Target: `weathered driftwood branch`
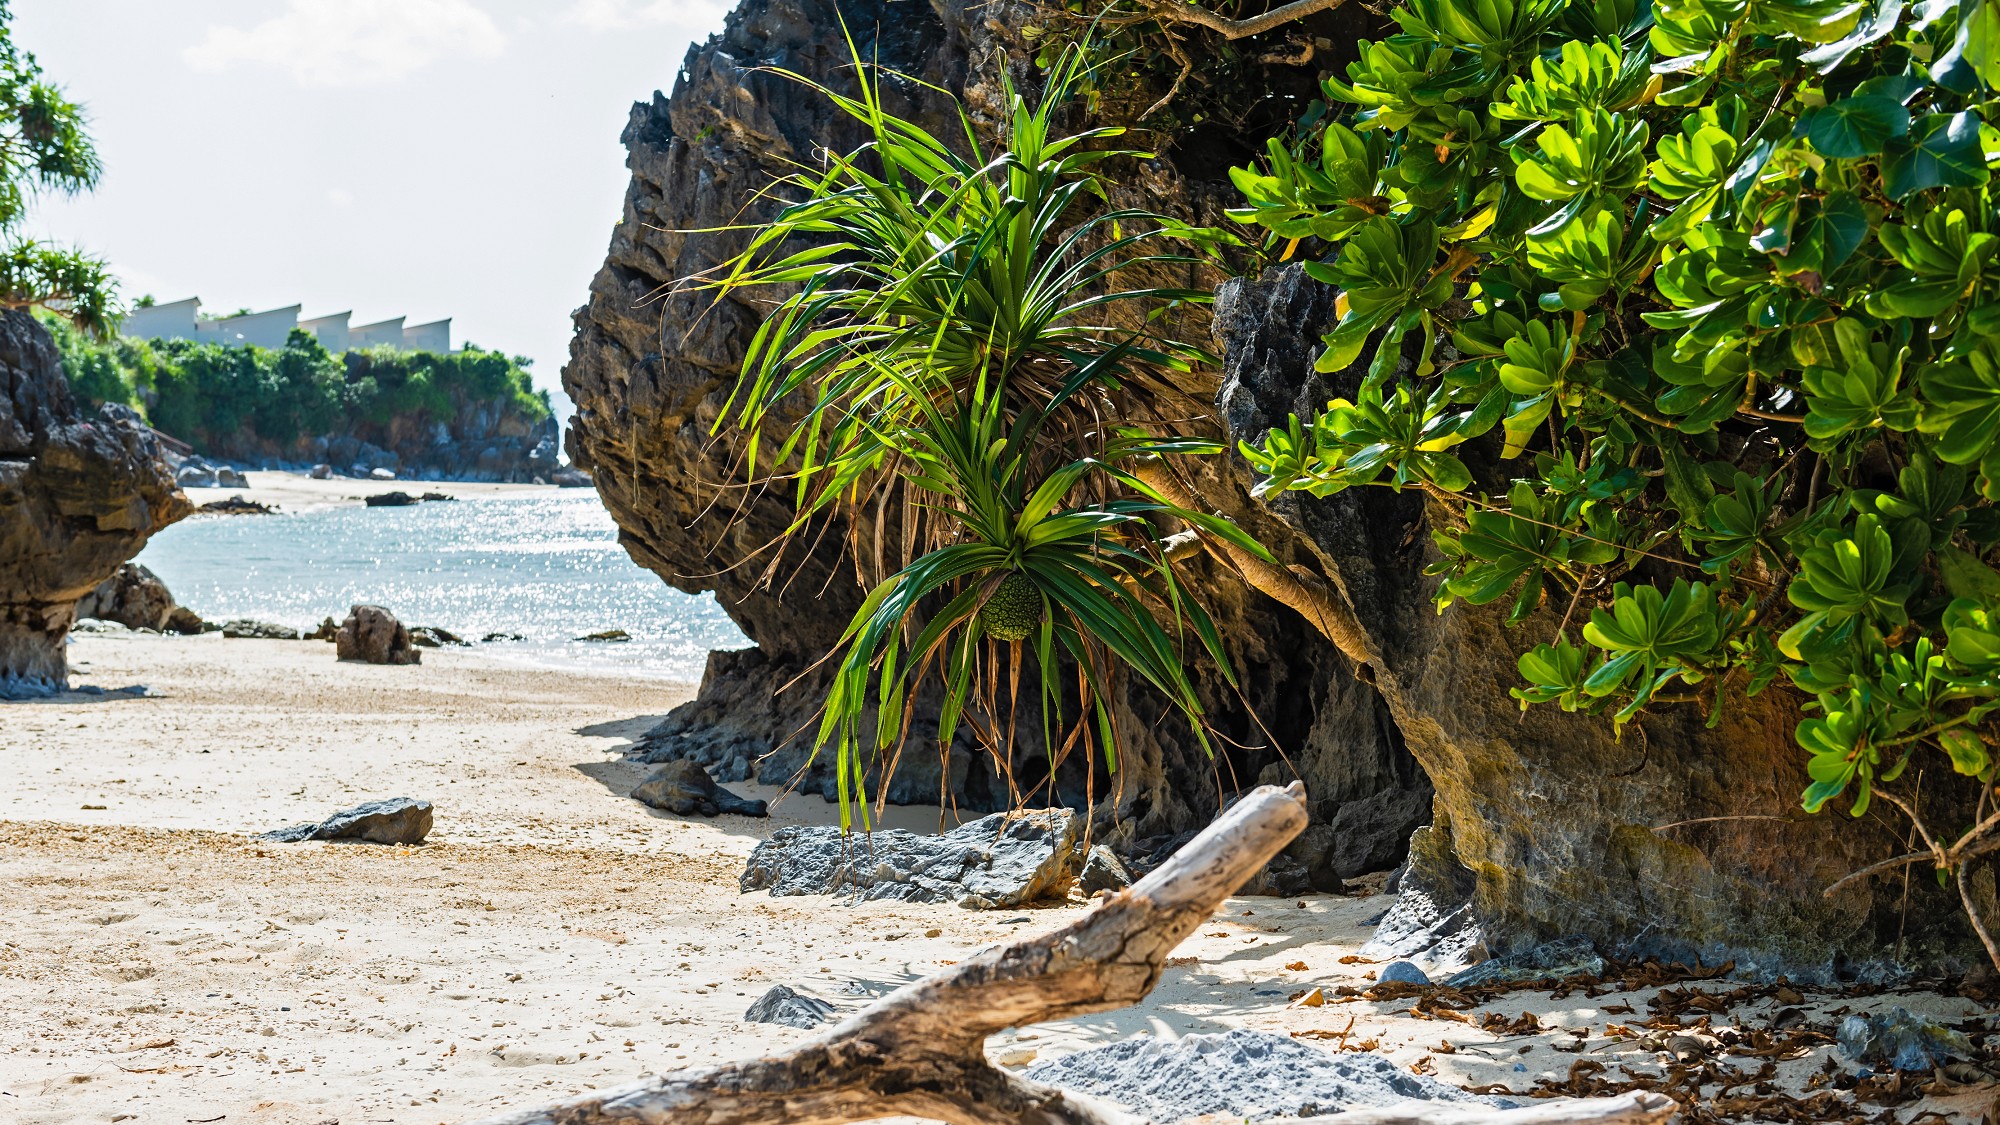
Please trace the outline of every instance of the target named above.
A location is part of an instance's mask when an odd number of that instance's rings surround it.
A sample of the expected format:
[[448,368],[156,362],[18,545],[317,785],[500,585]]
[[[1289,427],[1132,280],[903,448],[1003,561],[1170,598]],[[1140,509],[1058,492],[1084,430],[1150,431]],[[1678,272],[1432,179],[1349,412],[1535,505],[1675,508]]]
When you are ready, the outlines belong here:
[[[990,949],[936,975],[901,989],[821,1034],[777,1055],[667,1075],[554,1105],[488,1119],[484,1125],[825,1125],[900,1114],[964,1125],[1140,1125],[1132,1116],[1102,1103],[1007,1073],[986,1062],[983,1043],[990,1034],[1014,1027],[1125,1007],[1146,996],[1158,980],[1170,952],[1307,824],[1303,786],[1285,788],[1259,787],[1142,881],[1054,933]],[[1437,1106],[1376,1111],[1343,1120],[1344,1125],[1647,1125],[1664,1120],[1673,1104],[1659,1095],[1641,1093],[1620,1098],[1543,1104],[1507,1115]]]
[[[1341,592],[1325,579],[1301,568],[1286,568],[1256,556],[1228,541],[1201,535],[1201,544],[1225,563],[1235,568],[1253,588],[1300,614],[1358,666],[1376,664],[1372,640]],[[1131,474],[1167,502],[1195,511],[1208,507],[1157,457],[1134,462]]]
[[1318,13],[1339,7],[1345,0],[1295,0],[1260,15],[1233,20],[1185,0],[1140,0],[1140,6],[1146,18],[1194,24],[1216,32],[1231,40],[1253,36]]

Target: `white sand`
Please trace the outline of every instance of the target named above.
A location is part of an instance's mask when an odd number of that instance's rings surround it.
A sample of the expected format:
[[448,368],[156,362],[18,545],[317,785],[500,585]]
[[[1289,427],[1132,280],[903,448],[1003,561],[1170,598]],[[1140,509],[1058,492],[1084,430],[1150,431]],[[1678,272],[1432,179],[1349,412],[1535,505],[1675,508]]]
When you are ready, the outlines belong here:
[[[673,1068],[768,1050],[806,1033],[740,1021],[745,1007],[772,984],[809,985],[828,997],[885,991],[999,941],[1073,918],[1078,906],[977,914],[947,906],[848,905],[735,891],[743,856],[772,827],[833,816],[818,798],[788,798],[770,820],[669,818],[623,796],[641,774],[615,751],[688,693],[672,684],[509,667],[453,650],[427,650],[416,669],[337,664],[324,643],[107,635],[81,638],[72,649],[90,684],[146,683],[159,695],[0,706],[0,713],[0,1101],[4,1123],[448,1123]],[[1411,1018],[1407,1001],[1292,1008],[1286,1000],[1309,985],[1366,984],[1367,965],[1344,964],[1388,899],[1315,896],[1303,900],[1235,899],[1192,941],[1145,1006],[996,1038],[1010,1062],[1149,1032],[1169,1035],[1242,1025],[1292,1031],[1352,1028],[1402,1065],[1424,1064],[1449,1081],[1514,1085],[1565,1073],[1578,1055],[1553,1052],[1557,1026],[1605,1026],[1605,1006],[1633,1001],[1644,1018],[1646,994],[1553,1000],[1545,993],[1515,993],[1494,1006],[1508,1017],[1535,1011],[1550,1033],[1505,1039],[1464,1023]],[[257,844],[243,834],[312,819],[364,799],[401,795],[433,800],[437,828],[423,847]],[[1881,996],[1854,1004],[1862,1011],[1900,1001],[1957,1017],[1972,1007],[1962,1000]],[[1655,1056],[1592,1039],[1593,1059],[1653,1066]],[[902,824],[934,823],[935,810],[903,810]],[[1803,1076],[1818,1056],[1786,1064]]]
[[555,485],[408,480],[375,481],[337,477],[318,481],[303,473],[255,469],[244,474],[250,485],[246,488],[192,488],[185,491],[195,506],[234,497],[277,506],[289,514],[364,503],[365,497],[398,490],[409,493],[437,492],[459,498],[543,494],[562,491]]

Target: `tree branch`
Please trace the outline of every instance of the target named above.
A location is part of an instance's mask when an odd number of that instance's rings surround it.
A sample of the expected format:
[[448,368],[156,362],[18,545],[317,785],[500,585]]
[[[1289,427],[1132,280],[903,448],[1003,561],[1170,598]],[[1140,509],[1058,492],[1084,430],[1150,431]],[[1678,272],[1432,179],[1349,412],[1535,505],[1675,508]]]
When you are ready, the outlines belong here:
[[[1340,592],[1323,578],[1301,568],[1287,568],[1258,557],[1232,543],[1202,535],[1201,544],[1222,561],[1238,570],[1252,587],[1300,614],[1352,661],[1360,665],[1374,665],[1377,661],[1370,636]],[[1136,461],[1131,474],[1169,503],[1195,511],[1207,509],[1158,457]]]
[[1260,15],[1241,19],[1229,19],[1196,4],[1177,0],[1139,0],[1147,16],[1157,19],[1195,24],[1216,32],[1231,40],[1253,36],[1314,14],[1339,7],[1345,0],[1295,0]]

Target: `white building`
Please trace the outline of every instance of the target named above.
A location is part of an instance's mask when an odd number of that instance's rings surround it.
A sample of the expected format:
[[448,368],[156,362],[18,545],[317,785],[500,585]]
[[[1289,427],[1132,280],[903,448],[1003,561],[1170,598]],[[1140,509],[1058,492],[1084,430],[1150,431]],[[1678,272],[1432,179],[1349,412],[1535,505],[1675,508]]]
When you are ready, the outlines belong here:
[[220,318],[202,317],[199,297],[132,309],[120,329],[125,336],[153,340],[178,339],[234,345],[254,345],[271,349],[282,348],[294,327],[309,331],[327,350],[338,353],[352,349],[384,345],[407,351],[450,352],[450,318],[405,327],[404,316],[357,326],[350,324],[351,311],[301,320],[299,305]]

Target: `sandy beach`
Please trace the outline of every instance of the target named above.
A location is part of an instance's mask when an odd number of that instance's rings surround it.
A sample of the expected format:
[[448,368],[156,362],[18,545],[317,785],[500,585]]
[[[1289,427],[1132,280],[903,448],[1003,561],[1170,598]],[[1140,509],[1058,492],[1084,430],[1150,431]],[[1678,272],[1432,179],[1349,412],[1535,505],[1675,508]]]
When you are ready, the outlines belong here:
[[293,514],[325,508],[362,505],[367,497],[399,490],[414,495],[432,491],[457,498],[553,493],[560,490],[554,485],[448,481],[373,480],[338,477],[320,480],[303,473],[274,470],[246,470],[247,488],[195,488],[186,490],[191,501],[197,506],[234,497],[263,504]]
[[[1082,905],[977,913],[950,906],[836,905],[824,899],[737,893],[742,860],[759,839],[784,823],[831,821],[833,810],[818,798],[787,798],[768,820],[674,818],[625,797],[644,769],[620,761],[619,748],[689,693],[684,684],[519,668],[455,650],[429,650],[419,668],[337,664],[324,643],[132,635],[79,637],[71,652],[82,684],[148,686],[146,697],[74,695],[0,710],[0,983],[0,1120],[28,1125],[115,1121],[293,1125],[454,1122],[656,1072],[769,1049],[807,1033],[743,1020],[745,1007],[775,983],[805,986],[838,1003],[857,1004],[995,943],[1072,918]],[[1013,1065],[1147,1032],[1168,1036],[1244,1025],[1303,1035],[1330,1049],[1378,1046],[1394,1062],[1459,1083],[1524,1089],[1569,1075],[1581,1057],[1656,1074],[1659,1057],[1605,1028],[1644,1019],[1660,990],[1513,994],[1449,1019],[1403,998],[1340,997],[1338,988],[1367,989],[1374,970],[1353,956],[1390,899],[1377,895],[1234,899],[1181,950],[1158,991],[1141,1007],[995,1038],[994,1056]],[[261,843],[248,834],[321,816],[364,799],[403,795],[434,801],[437,827],[423,847]],[[1840,1001],[1855,1012],[1900,1004],[1956,1020],[1978,1009],[1965,998],[1889,994]],[[1822,1041],[1775,1062],[1786,1084],[1802,1089],[1831,1049]],[[1766,992],[1702,1017],[1715,1023],[1767,1021],[1783,1003]],[[1983,1108],[1963,1100],[1931,1103],[1972,1122]],[[901,810],[904,825],[935,825],[935,810]],[[1318,986],[1324,1006],[1294,1002]]]

